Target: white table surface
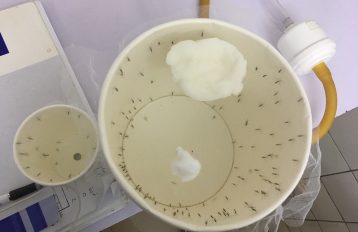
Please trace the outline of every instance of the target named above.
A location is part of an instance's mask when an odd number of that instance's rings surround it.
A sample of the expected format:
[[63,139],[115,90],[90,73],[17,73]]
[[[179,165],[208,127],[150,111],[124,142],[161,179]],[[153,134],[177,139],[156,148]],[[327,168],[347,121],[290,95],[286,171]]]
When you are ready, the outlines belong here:
[[[143,31],[155,25],[175,19],[197,17],[197,0],[59,0],[41,0],[43,5],[84,91],[91,105],[93,111],[97,111],[101,85],[112,62],[126,44]],[[355,56],[358,52],[357,38],[358,34],[358,1],[354,0],[337,1],[317,0],[281,0],[286,10],[294,21],[299,22],[312,19],[317,21],[331,38],[337,42],[337,54],[329,64],[334,77],[338,93],[338,115],[358,106],[358,64]],[[211,17],[233,23],[256,33],[275,45],[280,33],[277,27],[277,14],[265,0],[240,1],[236,0],[212,0]],[[310,101],[313,117],[313,122],[316,126],[320,120],[324,110],[325,101],[323,89],[317,78],[312,75],[307,75],[300,78]],[[125,209],[96,225],[91,231],[100,230],[139,211],[133,204]],[[26,1],[24,0],[0,0],[0,10]]]

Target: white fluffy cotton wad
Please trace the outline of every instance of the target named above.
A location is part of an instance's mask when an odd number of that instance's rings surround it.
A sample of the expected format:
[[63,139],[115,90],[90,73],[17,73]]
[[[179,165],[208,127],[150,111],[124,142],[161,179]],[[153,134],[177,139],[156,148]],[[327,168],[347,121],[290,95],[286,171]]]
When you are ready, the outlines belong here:
[[233,45],[223,40],[216,38],[211,38],[194,41],[190,40],[182,41],[172,46],[166,57],[166,63],[170,66],[173,80],[179,83],[186,95],[196,100],[203,101],[209,101],[227,97],[231,95],[238,95],[241,91],[243,87],[243,81],[246,74],[247,67],[247,63],[241,52]]
[[186,182],[192,180],[199,174],[201,167],[201,165],[199,161],[193,158],[189,152],[185,150],[181,147],[177,147],[176,150],[177,155],[177,159],[172,162],[171,167],[172,174],[177,177],[181,179],[181,181]]

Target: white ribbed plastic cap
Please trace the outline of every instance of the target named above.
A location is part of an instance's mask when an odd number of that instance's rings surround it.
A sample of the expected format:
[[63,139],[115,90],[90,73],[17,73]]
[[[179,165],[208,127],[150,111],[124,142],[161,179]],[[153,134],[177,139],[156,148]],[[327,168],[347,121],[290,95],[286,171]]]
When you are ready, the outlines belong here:
[[313,67],[319,63],[323,61],[328,62],[334,55],[336,51],[336,45],[334,41],[328,37],[320,27],[315,21],[307,21],[302,23],[289,26],[279,40],[277,46],[282,55],[288,60],[298,75],[303,75],[307,74],[311,72]]

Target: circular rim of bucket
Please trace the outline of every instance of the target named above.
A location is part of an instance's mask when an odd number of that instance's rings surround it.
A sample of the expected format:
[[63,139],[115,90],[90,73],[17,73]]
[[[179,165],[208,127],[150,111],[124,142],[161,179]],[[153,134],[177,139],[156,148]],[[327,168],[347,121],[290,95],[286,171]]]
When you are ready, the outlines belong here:
[[[122,185],[125,190],[134,201],[143,208],[156,216],[169,223],[183,229],[197,231],[221,231],[237,229],[247,226],[260,220],[272,212],[284,202],[295,188],[299,182],[303,174],[308,161],[312,136],[312,117],[307,96],[295,72],[288,62],[270,43],[257,35],[247,30],[235,25],[221,21],[212,19],[206,19],[196,18],[194,19],[184,19],[168,22],[154,27],[144,32],[138,36],[127,45],[121,53],[117,56],[107,74],[101,90],[99,105],[98,115],[100,138],[104,155],[111,170],[117,181]],[[171,217],[153,208],[139,195],[125,178],[118,167],[116,166],[109,149],[109,145],[105,127],[105,113],[104,113],[107,94],[111,82],[120,64],[126,57],[127,53],[133,49],[138,44],[149,36],[160,30],[170,27],[187,24],[215,24],[241,33],[260,43],[270,51],[285,67],[301,93],[305,103],[308,121],[310,122],[307,128],[307,142],[302,164],[296,177],[292,183],[283,191],[282,196],[271,206],[262,211],[236,223],[232,223],[220,225],[212,225],[208,226],[189,223]]]

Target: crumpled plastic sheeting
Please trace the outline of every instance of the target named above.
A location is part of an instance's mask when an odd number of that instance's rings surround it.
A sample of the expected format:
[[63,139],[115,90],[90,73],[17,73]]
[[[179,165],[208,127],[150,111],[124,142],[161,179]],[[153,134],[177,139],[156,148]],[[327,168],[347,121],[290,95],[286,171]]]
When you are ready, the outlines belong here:
[[[86,11],[83,10],[83,4],[78,2],[69,0],[58,1],[41,0],[46,9],[56,9],[56,15],[62,19],[61,23],[54,22],[53,26],[58,34],[60,40],[68,59],[87,98],[93,111],[97,112],[99,102],[101,86],[111,65],[120,52],[135,38],[145,31],[157,25],[170,21],[185,18],[193,18],[197,16],[196,2],[190,0],[186,0],[179,3],[174,2],[170,3],[162,0],[150,1],[150,3],[141,2],[129,4],[127,0],[107,1],[105,5],[99,0],[93,0],[86,2]],[[59,6],[67,3],[72,7],[64,8]],[[105,13],[108,17],[97,17]],[[83,25],[79,30],[78,26],[79,24]],[[167,10],[162,10],[164,6]],[[93,28],[96,27],[95,34]]]
[[290,227],[298,227],[303,225],[306,216],[312,207],[313,203],[317,196],[320,190],[321,159],[321,151],[318,143],[311,146],[311,151],[307,165],[302,178],[297,187],[284,203],[269,215],[257,222],[247,227],[232,231],[243,232],[278,232],[279,224],[283,222]]

